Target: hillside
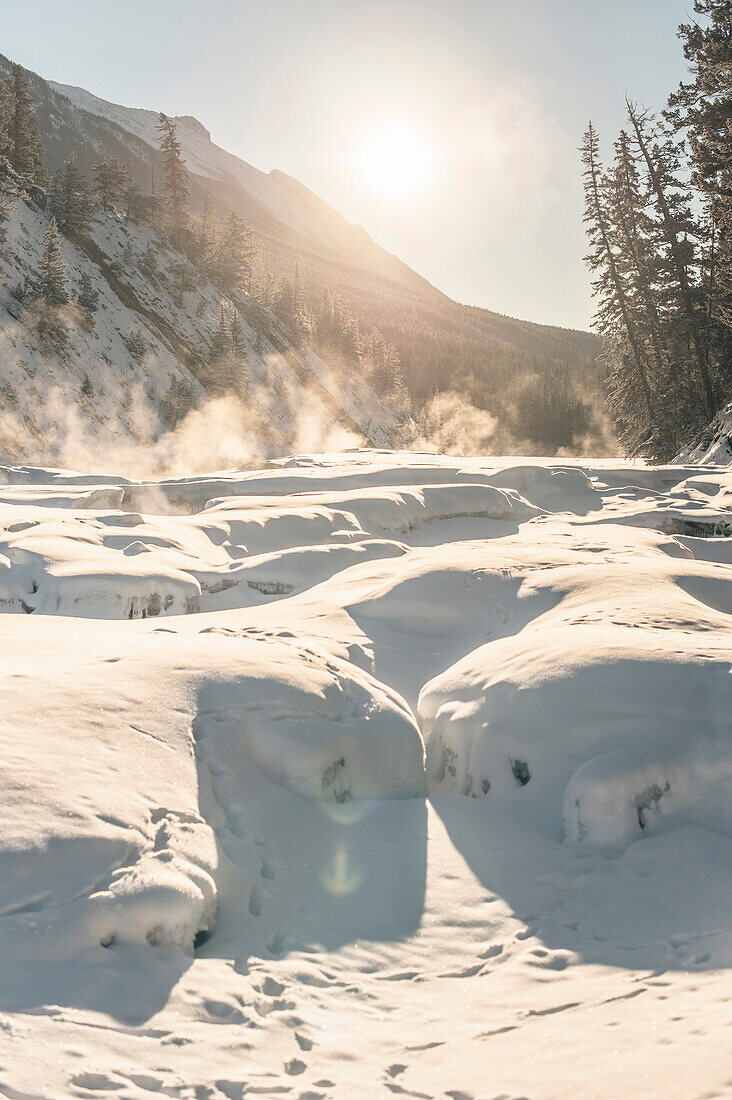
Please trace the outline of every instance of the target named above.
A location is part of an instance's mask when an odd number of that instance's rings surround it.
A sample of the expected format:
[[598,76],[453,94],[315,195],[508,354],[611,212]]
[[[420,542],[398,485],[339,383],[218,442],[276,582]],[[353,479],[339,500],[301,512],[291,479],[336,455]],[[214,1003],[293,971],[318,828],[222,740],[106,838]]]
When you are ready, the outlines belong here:
[[362,378],[338,379],[310,348],[294,348],[274,315],[242,292],[227,302],[238,311],[241,327],[241,369],[223,384],[211,361],[212,334],[223,293],[153,230],[95,206],[87,230],[74,241],[65,239],[62,246],[72,300],[86,277],[97,304],[92,312],[73,305],[53,309],[33,292],[50,218],[44,194],[9,172],[0,175],[0,194],[15,193],[16,201],[0,251],[0,329],[2,344],[0,387],[0,453],[4,461],[45,462],[76,466],[116,464],[130,470],[176,469],[183,461],[187,469],[237,464],[300,448],[314,440],[325,446],[370,441],[387,446],[404,439],[399,419]]
[[[368,333],[375,325],[400,353],[405,382],[418,410],[439,392],[459,390],[472,404],[493,414],[503,427],[502,449],[555,450],[579,445],[581,435],[597,439],[601,433],[593,415],[601,400],[601,377],[595,361],[601,346],[594,335],[521,321],[454,302],[377,244],[362,227],[352,225],[295,179],[275,169],[266,174],[217,146],[201,123],[188,115],[176,119],[184,159],[191,175],[193,206],[199,209],[206,190],[219,214],[233,208],[254,227],[260,254],[259,280],[268,286],[290,277],[297,263],[310,305],[316,309],[327,287],[346,298],[362,332]],[[80,168],[86,172],[104,156],[126,160],[138,185],[145,191],[161,184],[162,170],[157,144],[156,112],[111,104],[84,90],[47,81],[32,74],[31,88],[47,153],[47,166],[52,172],[75,150]],[[548,385],[553,393],[564,386],[586,406],[576,427],[559,436],[534,406],[548,403],[541,393]],[[11,64],[0,55],[0,74]]]

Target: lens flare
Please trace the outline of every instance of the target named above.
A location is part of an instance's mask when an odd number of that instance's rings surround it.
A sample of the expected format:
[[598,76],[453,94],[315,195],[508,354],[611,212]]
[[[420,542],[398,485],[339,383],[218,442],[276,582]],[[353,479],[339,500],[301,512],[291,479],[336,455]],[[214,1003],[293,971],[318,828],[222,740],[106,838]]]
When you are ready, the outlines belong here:
[[358,890],[363,883],[365,876],[362,870],[354,865],[344,844],[339,844],[334,851],[331,860],[320,872],[319,879],[324,890],[334,897],[346,897]]

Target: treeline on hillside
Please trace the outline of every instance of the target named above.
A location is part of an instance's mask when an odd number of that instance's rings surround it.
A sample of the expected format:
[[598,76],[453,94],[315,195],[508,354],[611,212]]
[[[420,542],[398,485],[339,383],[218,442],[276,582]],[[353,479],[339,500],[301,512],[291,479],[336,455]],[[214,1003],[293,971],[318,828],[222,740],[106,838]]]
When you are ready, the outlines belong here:
[[652,114],[627,100],[627,124],[614,143],[612,161],[606,168],[600,160],[598,133],[590,123],[581,148],[593,289],[599,301],[595,323],[605,342],[608,369],[606,401],[625,453],[660,462],[672,458],[732,397],[732,6],[728,0],[694,0],[694,12],[702,20],[681,24],[679,32],[691,77],[673,93],[661,114]]
[[[409,414],[410,400],[402,379],[399,354],[374,325],[363,334],[345,298],[324,288],[315,307],[312,292],[307,295],[297,262],[291,270],[274,275],[262,268],[252,228],[232,208],[222,217],[206,194],[199,212],[192,211],[190,177],[183,161],[175,121],[160,113],[157,129],[164,176],[160,193],[142,193],[124,162],[111,157],[92,165],[89,176],[79,171],[74,150],[49,180],[45,169],[43,144],[34,114],[27,76],[21,67],[13,64],[10,77],[0,82],[0,157],[7,168],[21,180],[45,189],[44,199],[52,215],[45,238],[43,259],[34,286],[15,289],[16,297],[36,295],[50,307],[78,306],[91,324],[96,303],[94,292],[86,283],[72,291],[68,285],[59,234],[81,243],[95,213],[102,211],[163,231],[169,243],[225,294],[211,332],[209,363],[202,376],[211,392],[219,393],[231,388],[242,394],[246,389],[242,331],[237,305],[246,304],[250,313],[259,305],[271,309],[294,346],[312,345],[334,364],[361,372],[402,418]],[[0,192],[0,238],[14,202],[13,189]],[[156,261],[153,253],[145,259],[151,278],[155,275]],[[53,330],[56,341],[63,341],[64,325],[58,322]],[[186,289],[187,274],[181,265],[181,286]]]
[[[343,340],[347,357],[353,316],[362,334],[370,334],[376,326],[382,340],[393,346],[401,361],[401,375],[417,421],[430,412],[434,397],[455,392],[463,397],[463,403],[487,412],[497,421],[497,432],[487,445],[493,449],[543,454],[590,449],[595,453],[611,453],[616,445],[603,412],[603,372],[596,362],[600,343],[595,335],[524,322],[457,303],[436,291],[427,294],[388,282],[380,275],[365,270],[358,272],[343,265],[339,285]],[[331,274],[319,258],[307,253],[302,259],[303,283],[308,310],[317,321]],[[288,259],[269,242],[264,242],[266,268],[275,284],[286,276]],[[314,343],[319,348],[317,323]]]

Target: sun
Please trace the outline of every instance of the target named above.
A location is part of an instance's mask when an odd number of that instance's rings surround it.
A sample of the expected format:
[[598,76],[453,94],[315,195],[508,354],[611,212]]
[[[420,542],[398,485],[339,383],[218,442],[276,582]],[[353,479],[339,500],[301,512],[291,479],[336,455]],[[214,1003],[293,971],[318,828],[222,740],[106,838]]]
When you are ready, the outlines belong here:
[[407,120],[399,119],[388,119],[374,124],[363,130],[356,140],[350,162],[351,169],[364,187],[379,198],[391,200],[405,200],[421,194],[428,188],[434,173],[434,155],[429,135],[417,125]]

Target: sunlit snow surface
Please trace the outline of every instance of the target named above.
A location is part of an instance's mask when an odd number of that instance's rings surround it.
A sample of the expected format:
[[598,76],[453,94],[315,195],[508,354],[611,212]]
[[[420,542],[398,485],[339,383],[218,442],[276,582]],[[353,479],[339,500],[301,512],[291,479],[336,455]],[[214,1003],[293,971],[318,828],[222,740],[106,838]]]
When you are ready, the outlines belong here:
[[248,1096],[517,1098],[726,1096],[732,1091],[729,1027],[732,953],[732,729],[732,472],[721,466],[648,468],[611,461],[561,465],[534,459],[452,459],[389,451],[296,457],[269,469],[148,483],[21,467],[0,470],[0,619],[3,690],[0,717],[0,1095],[12,1100],[163,1096],[234,1100]]

